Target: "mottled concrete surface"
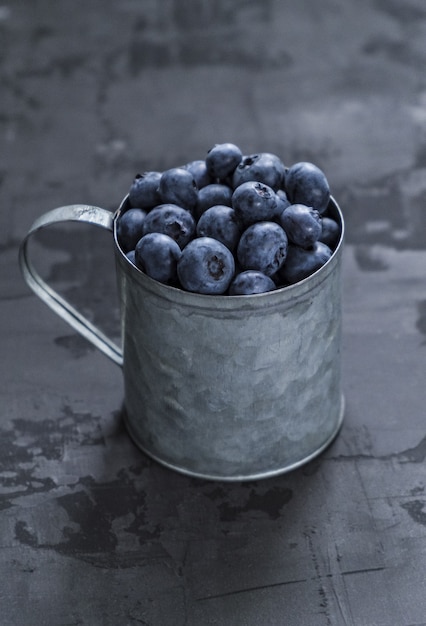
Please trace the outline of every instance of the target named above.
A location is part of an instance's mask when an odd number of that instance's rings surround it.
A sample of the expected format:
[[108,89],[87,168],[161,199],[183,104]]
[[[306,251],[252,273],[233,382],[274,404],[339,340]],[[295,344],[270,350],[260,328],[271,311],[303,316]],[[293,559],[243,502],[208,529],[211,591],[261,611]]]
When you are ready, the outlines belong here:
[[[0,398],[0,622],[6,626],[134,626],[224,626],[424,626],[426,622],[426,407],[426,7],[423,0],[277,1],[205,1],[17,0],[0,5],[0,346]],[[263,150],[278,153],[286,163],[310,159],[323,168],[346,217],[347,230],[343,272],[343,380],[347,406],[343,428],[335,443],[317,460],[292,473],[268,480],[239,484],[206,482],[176,474],[147,459],[131,442],[122,423],[123,388],[120,369],[80,338],[27,289],[17,265],[18,244],[36,217],[53,207],[82,201],[114,210],[138,170],[165,168],[204,155],[213,142],[234,141],[247,153]],[[60,227],[42,234],[35,250],[39,265],[52,284],[109,334],[117,337],[119,328],[111,239],[97,229]]]

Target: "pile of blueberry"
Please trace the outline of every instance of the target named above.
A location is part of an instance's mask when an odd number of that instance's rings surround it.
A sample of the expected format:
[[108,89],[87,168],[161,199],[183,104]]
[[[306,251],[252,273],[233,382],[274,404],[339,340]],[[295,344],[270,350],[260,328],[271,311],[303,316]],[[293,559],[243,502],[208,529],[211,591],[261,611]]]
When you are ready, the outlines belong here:
[[130,187],[127,200],[117,220],[117,241],[131,263],[155,280],[184,290],[203,294],[246,295],[266,292],[290,285],[304,279],[321,267],[331,256],[340,238],[340,226],[328,213],[330,194],[329,184],[322,170],[310,162],[298,162],[287,168],[276,155],[267,152],[244,156],[238,146],[231,143],[216,144],[204,158],[162,172],[150,171],[136,176]]

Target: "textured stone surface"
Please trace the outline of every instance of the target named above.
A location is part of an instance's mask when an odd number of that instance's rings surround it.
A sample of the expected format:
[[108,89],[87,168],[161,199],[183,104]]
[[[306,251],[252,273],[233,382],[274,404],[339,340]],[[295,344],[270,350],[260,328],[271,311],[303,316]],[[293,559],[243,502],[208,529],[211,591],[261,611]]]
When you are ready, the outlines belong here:
[[[422,196],[425,184],[426,12],[423,0],[364,0],[285,3],[274,0],[207,3],[203,0],[54,2],[19,0],[0,5],[0,512],[1,622],[8,625],[167,626],[265,626],[417,626],[425,623],[426,443],[425,422],[426,234]],[[201,156],[217,141],[234,141],[247,153],[262,150],[280,153],[285,162],[308,159],[324,168],[346,217],[347,237],[343,261],[343,386],[346,398],[345,420],[339,437],[321,458],[290,474],[264,481],[230,484],[201,481],[176,474],[147,459],[130,441],[122,422],[123,383],[120,370],[77,335],[29,292],[18,271],[18,244],[35,218],[50,208],[83,202],[114,209],[125,194],[136,171],[160,169]],[[93,229],[60,227],[41,235],[35,247],[39,265],[49,280],[111,336],[120,334],[113,257],[107,238]]]

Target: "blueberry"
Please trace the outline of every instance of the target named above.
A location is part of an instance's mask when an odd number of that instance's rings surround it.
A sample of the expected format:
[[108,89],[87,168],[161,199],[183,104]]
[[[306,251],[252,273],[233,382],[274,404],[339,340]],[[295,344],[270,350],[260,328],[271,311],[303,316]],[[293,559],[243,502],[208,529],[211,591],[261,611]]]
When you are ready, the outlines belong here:
[[332,255],[331,249],[324,243],[318,241],[308,250],[292,244],[289,245],[287,255],[285,262],[279,271],[279,276],[284,283],[291,284],[295,283],[304,279],[311,275],[326,263]]
[[136,244],[143,234],[143,224],[147,215],[146,211],[139,208],[131,208],[119,216],[117,223],[117,239],[120,246],[125,253],[135,248]]
[[264,183],[276,191],[282,186],[286,169],[282,161],[276,155],[269,153],[259,153],[242,157],[241,161],[234,171],[232,182],[234,189],[243,183],[252,180]]
[[222,205],[231,206],[232,200],[232,189],[228,185],[220,183],[212,183],[199,190],[198,195],[198,199],[195,213],[198,218],[209,208],[216,205]]
[[292,204],[304,204],[312,207],[318,210],[321,215],[326,211],[330,198],[330,188],[326,177],[322,170],[315,165],[309,162],[299,162],[294,164],[286,171],[284,184],[287,195]]
[[235,144],[229,143],[224,143],[222,144],[217,144],[209,150],[205,160],[207,169],[212,178],[222,180],[233,174],[234,171],[242,159],[242,152]]
[[137,174],[129,190],[129,201],[131,206],[138,208],[149,209],[160,203],[160,196],[158,188],[161,176],[161,173],[156,171],[151,171],[141,174],[143,175]]
[[201,216],[197,224],[196,231],[198,236],[206,236],[211,237],[220,241],[232,251],[236,249],[239,239],[241,233],[239,225],[237,221],[234,209],[231,207],[223,205],[216,205],[206,210]]
[[184,165],[184,168],[188,170],[192,175],[194,179],[198,189],[200,189],[213,182],[209,173],[208,173],[206,164],[205,160],[194,160]]
[[305,248],[311,247],[319,239],[322,229],[321,222],[321,218],[317,210],[302,204],[292,204],[283,211],[279,218],[279,222],[284,229],[290,242]]
[[178,205],[189,210],[193,210],[197,204],[198,190],[195,180],[191,172],[187,169],[183,167],[177,167],[164,171],[161,176],[159,184],[159,190],[162,203],[170,203]]
[[322,216],[322,230],[320,235],[319,240],[327,245],[332,249],[334,249],[338,242],[340,237],[340,227],[338,223],[333,219],[327,216]]
[[271,187],[262,183],[254,181],[248,181],[238,186],[233,193],[232,198],[232,205],[235,211],[237,218],[243,226],[247,226],[256,222],[271,220],[278,216],[280,206],[276,194]]
[[131,250],[125,254],[127,255],[126,256],[133,265],[135,265],[136,264],[135,259],[135,250]]
[[259,270],[268,276],[271,276],[277,272],[283,264],[286,258],[288,245],[288,240],[285,232],[280,225],[273,222],[265,221],[258,222],[248,227],[242,234],[237,249],[237,258],[242,268]]
[[246,270],[236,275],[229,288],[229,295],[248,295],[268,292],[276,289],[276,286],[272,278],[259,271],[253,270]]
[[190,211],[174,204],[167,203],[159,205],[150,211],[145,218],[142,228],[143,235],[152,232],[157,232],[165,234],[174,239],[182,249],[195,235],[195,221]]
[[183,250],[177,266],[178,277],[182,288],[188,291],[212,295],[226,293],[235,272],[234,257],[228,248],[218,240],[208,237],[199,237],[191,241]]
[[281,215],[284,209],[285,210],[291,204],[287,197],[287,195],[284,190],[280,189],[276,192],[278,207],[277,211],[278,215]]
[[261,293],[302,280],[320,268],[331,256],[341,236],[341,226],[328,211],[331,196],[328,182],[322,170],[309,161],[300,161],[287,168],[276,154],[266,152],[244,155],[234,143],[217,143],[208,151],[205,159],[197,159],[161,172],[149,171],[135,177],[129,190],[127,202],[116,222],[117,241],[129,261],[157,280],[190,291],[205,294],[243,295]]
[[167,235],[160,233],[154,232],[144,235],[138,242],[135,249],[135,262],[136,266],[153,279],[165,284],[175,284],[177,277],[177,264],[181,254],[181,250],[176,241]]

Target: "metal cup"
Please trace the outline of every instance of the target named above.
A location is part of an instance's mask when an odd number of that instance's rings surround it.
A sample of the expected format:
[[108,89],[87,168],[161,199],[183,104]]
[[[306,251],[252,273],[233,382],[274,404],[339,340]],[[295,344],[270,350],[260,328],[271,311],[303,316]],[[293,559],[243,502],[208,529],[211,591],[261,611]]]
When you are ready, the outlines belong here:
[[[179,472],[207,479],[240,481],[270,477],[295,469],[319,455],[334,439],[342,423],[344,411],[340,371],[341,331],[341,264],[344,224],[341,211],[335,200],[331,198],[329,212],[342,226],[339,243],[327,263],[309,277],[293,285],[263,294],[243,296],[214,296],[192,293],[158,283],[137,269],[124,254],[117,241],[116,223],[127,202],[126,197],[115,214],[97,207],[74,205],[54,209],[36,220],[20,247],[20,265],[26,282],[51,308],[123,369],[125,394],[125,420],[128,431],[137,445],[152,458]],[[64,221],[83,221],[106,228],[113,233],[121,311],[122,348],[115,344],[43,281],[30,262],[28,242],[34,232],[51,224]]]

